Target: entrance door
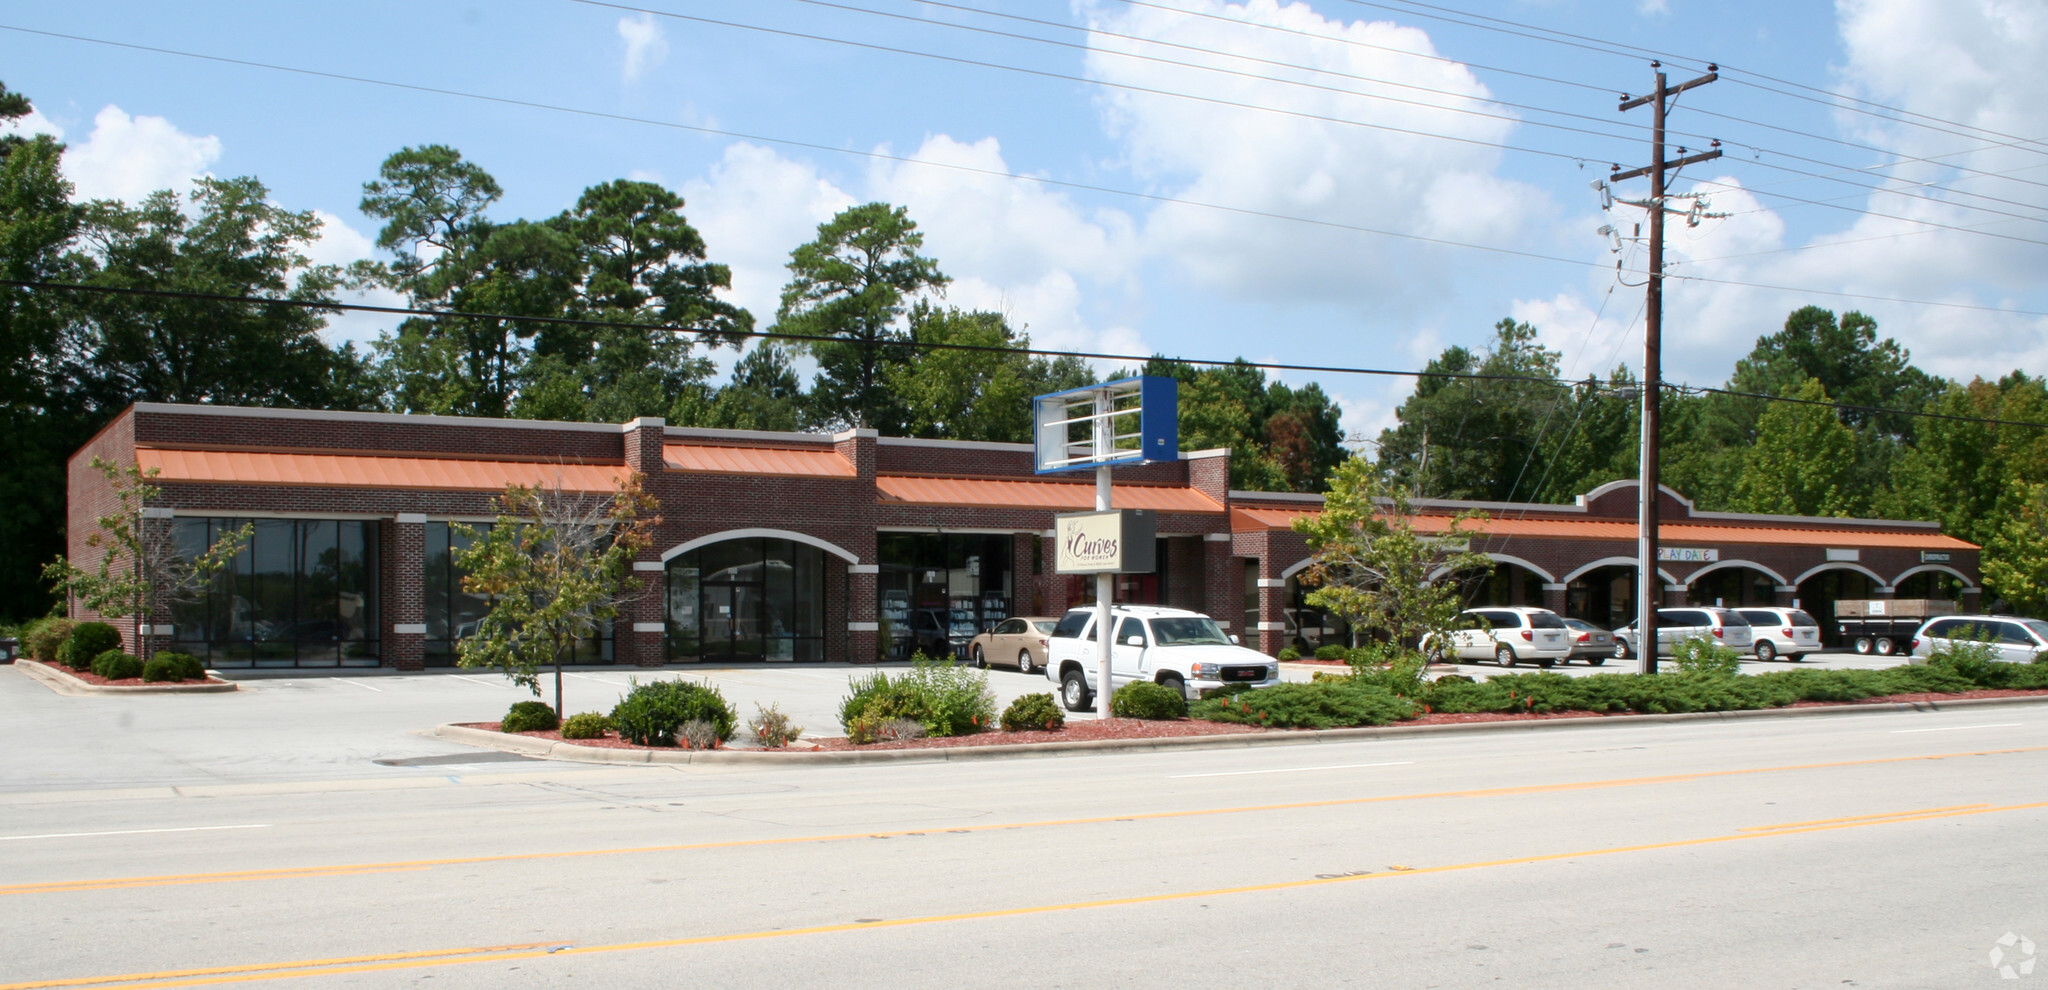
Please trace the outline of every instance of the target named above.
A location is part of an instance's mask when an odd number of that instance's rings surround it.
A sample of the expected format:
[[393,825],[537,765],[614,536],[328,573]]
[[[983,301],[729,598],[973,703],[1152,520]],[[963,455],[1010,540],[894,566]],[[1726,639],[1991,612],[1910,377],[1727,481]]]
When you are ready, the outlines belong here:
[[703,632],[702,655],[707,660],[758,660],[764,657],[764,631],[762,627],[764,588],[759,584],[707,584],[703,585]]

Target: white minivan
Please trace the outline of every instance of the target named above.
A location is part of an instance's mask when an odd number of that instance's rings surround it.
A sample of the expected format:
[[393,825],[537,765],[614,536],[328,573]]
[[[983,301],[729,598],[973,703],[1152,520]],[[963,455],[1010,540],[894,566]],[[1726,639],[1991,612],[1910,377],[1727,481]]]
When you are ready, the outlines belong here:
[[1768,662],[1781,657],[1789,661],[1798,661],[1803,655],[1820,651],[1822,647],[1818,622],[1808,613],[1800,609],[1770,606],[1738,608],[1737,613],[1750,622],[1753,630],[1753,652],[1758,660]]
[[[1561,617],[1547,609],[1517,606],[1468,608],[1459,614],[1456,629],[1449,634],[1450,652],[1459,661],[1491,659],[1505,667],[1512,667],[1522,662],[1531,662],[1546,668],[1569,659],[1578,635],[1572,632]],[[1422,647],[1425,654],[1435,652],[1426,640]]]
[[[1743,654],[1751,651],[1755,633],[1748,620],[1735,610],[1717,607],[1658,608],[1657,647],[1659,656],[1671,656],[1675,643],[1694,638],[1705,638]],[[1614,631],[1617,657],[1624,658],[1639,655],[1635,625],[1631,623]]]

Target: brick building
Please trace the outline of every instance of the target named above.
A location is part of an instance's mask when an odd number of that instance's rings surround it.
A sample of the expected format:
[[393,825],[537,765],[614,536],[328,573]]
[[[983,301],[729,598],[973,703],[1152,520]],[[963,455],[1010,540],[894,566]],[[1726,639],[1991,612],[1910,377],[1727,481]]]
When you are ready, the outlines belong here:
[[[131,644],[140,631],[221,667],[384,666],[405,669],[453,663],[454,645],[485,607],[463,591],[450,556],[464,544],[460,527],[490,522],[493,496],[514,481],[602,495],[635,471],[661,506],[655,542],[634,565],[647,590],[614,625],[579,649],[579,662],[634,664],[757,659],[852,661],[951,647],[1009,614],[1056,614],[1093,597],[1093,581],[1054,575],[1045,538],[1055,513],[1093,508],[1092,478],[1034,475],[1029,445],[886,438],[861,429],[826,435],[676,428],[652,418],[612,425],[138,403],[74,454],[69,466],[69,553],[83,567],[97,564],[86,538],[114,500],[93,458],[154,470],[161,495],[147,513],[187,547],[204,548],[222,531],[254,523],[250,545],[199,599],[121,628]],[[1319,496],[1229,491],[1228,451],[1196,451],[1174,462],[1117,470],[1115,504],[1157,511],[1160,568],[1118,579],[1118,598],[1204,610],[1266,652],[1347,637],[1342,623],[1305,606],[1299,579],[1309,553],[1290,521],[1319,509]],[[1663,491],[1666,603],[1800,604],[1825,616],[1836,598],[1956,597],[1977,608],[1977,549],[1928,523],[1706,513]],[[1621,481],[1562,505],[1417,501],[1426,526],[1475,506],[1489,513],[1480,547],[1501,565],[1473,597],[1489,604],[1538,604],[1611,626],[1632,611],[1636,486]]]

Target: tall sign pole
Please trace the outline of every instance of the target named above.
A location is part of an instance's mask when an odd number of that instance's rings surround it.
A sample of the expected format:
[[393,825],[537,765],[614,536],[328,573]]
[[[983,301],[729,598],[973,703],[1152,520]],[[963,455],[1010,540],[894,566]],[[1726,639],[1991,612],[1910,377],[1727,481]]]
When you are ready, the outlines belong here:
[[1651,94],[1635,98],[1623,97],[1619,109],[1624,112],[1647,104],[1653,108],[1651,163],[1645,167],[1613,173],[1610,180],[1616,182],[1647,175],[1651,182],[1650,197],[1645,207],[1649,215],[1649,265],[1646,301],[1646,328],[1641,403],[1641,431],[1636,639],[1643,673],[1658,672],[1657,609],[1664,593],[1658,567],[1658,515],[1661,376],[1662,291],[1667,170],[1718,158],[1722,152],[1714,150],[1669,161],[1665,159],[1666,117],[1670,99],[1685,91],[1717,80],[1717,66],[1710,64],[1708,74],[1671,87],[1659,62],[1653,62],[1655,85]]
[[[1098,645],[1096,706],[1099,719],[1111,718],[1112,676],[1112,655],[1114,647],[1114,631],[1112,627],[1112,603],[1115,575],[1108,572],[1096,574],[1096,621]],[[1101,415],[1094,422],[1094,444],[1097,456],[1106,458],[1114,453],[1116,428],[1110,416]],[[1095,509],[1100,512],[1112,511],[1112,468],[1107,462],[1096,467],[1095,496]],[[1103,411],[1111,410],[1112,394],[1106,389],[1100,393],[1097,409]]]

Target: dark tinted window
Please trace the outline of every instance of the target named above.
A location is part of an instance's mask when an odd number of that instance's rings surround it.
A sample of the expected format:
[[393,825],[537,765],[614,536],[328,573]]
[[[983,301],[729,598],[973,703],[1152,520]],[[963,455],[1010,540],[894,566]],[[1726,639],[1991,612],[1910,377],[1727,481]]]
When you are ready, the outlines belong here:
[[1809,614],[1800,610],[1794,610],[1788,614],[1791,622],[1794,626],[1817,626],[1820,624]]
[[2031,646],[2035,643],[2024,629],[2014,622],[2002,622],[1998,624],[1999,639],[2002,643]]
[[1010,619],[998,624],[991,632],[996,635],[1014,635],[1025,631],[1025,624],[1022,620]]
[[1084,629],[1092,617],[1092,613],[1083,611],[1068,612],[1059,622],[1051,635],[1055,638],[1080,638]]
[[1141,620],[1131,617],[1124,617],[1119,621],[1116,632],[1116,642],[1120,645],[1126,645],[1128,640],[1134,637],[1140,641],[1136,644],[1128,644],[1142,646],[1149,642],[1144,625]]
[[1695,627],[1708,625],[1706,614],[1698,611],[1690,610],[1660,610],[1659,617],[1666,626]]
[[1562,618],[1552,613],[1531,613],[1529,619],[1531,627],[1541,629],[1554,629],[1567,628]]
[[1519,613],[1490,610],[1482,613],[1494,629],[1515,629],[1524,626]]
[[1741,610],[1736,613],[1753,625],[1775,625],[1780,620],[1776,613],[1760,610]]
[[[1751,624],[1748,618],[1742,613],[1731,611],[1723,614],[1709,613],[1712,624],[1719,624],[1724,626],[1741,627],[1746,627]],[[1766,622],[1775,621],[1766,618]]]
[[1951,631],[1959,624],[1954,620],[1935,620],[1927,627],[1925,635],[1931,638],[1949,638]]

